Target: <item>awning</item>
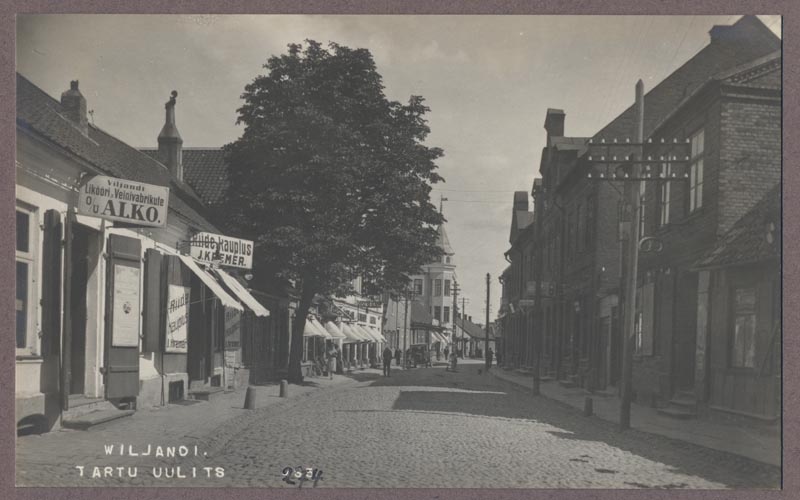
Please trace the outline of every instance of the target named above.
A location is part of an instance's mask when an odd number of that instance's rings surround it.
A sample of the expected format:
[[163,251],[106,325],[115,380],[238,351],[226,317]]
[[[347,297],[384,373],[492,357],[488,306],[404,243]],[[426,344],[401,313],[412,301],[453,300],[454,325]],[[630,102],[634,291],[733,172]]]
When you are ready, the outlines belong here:
[[310,321],[314,329],[318,331],[321,337],[323,337],[327,339],[332,340],[333,338],[327,331],[323,326],[315,317],[312,317],[306,322]]
[[366,329],[360,325],[356,324],[355,324],[353,325],[358,332],[360,334],[367,339],[367,341],[373,342],[377,342],[380,340]]
[[245,310],[239,302],[229,295],[210,273],[199,267],[191,257],[184,255],[177,254],[181,260],[220,300],[223,305],[240,311]]
[[386,339],[377,328],[370,326],[369,328],[371,332],[379,338],[381,343],[382,342],[386,343],[388,342]]
[[353,330],[350,325],[346,323],[342,323],[341,328],[342,332],[344,333],[347,338],[347,342],[359,342],[363,341],[360,335]]
[[329,321],[324,324],[324,327],[329,334],[335,339],[346,339],[346,336],[336,324],[334,321]]
[[257,315],[255,316],[266,317],[270,315],[269,311],[260,304],[238,280],[224,271],[216,268],[215,272],[235,295]]
[[321,337],[325,338],[329,336],[326,332],[321,332],[314,323],[313,318],[309,316],[305,323],[303,337]]

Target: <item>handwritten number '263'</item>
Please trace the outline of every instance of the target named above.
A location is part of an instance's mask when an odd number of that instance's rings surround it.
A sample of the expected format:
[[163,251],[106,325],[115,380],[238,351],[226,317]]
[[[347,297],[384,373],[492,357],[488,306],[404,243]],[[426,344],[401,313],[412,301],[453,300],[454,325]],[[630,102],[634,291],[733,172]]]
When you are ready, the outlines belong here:
[[323,471],[319,469],[300,466],[295,467],[285,467],[282,471],[282,480],[287,483],[292,485],[296,484],[293,480],[302,481],[313,481],[315,482],[321,480]]

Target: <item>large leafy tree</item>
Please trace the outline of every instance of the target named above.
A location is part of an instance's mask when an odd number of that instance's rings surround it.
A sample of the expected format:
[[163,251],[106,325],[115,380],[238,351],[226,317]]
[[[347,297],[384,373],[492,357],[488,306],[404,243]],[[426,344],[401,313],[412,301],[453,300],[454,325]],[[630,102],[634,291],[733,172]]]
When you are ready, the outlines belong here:
[[271,57],[263,67],[268,71],[246,86],[237,122],[244,125],[243,136],[227,146],[230,181],[227,206],[232,228],[256,241],[257,274],[268,274],[294,280],[299,300],[293,325],[289,373],[290,382],[301,382],[302,336],[308,311],[315,294],[339,294],[354,276],[360,276],[377,291],[403,289],[408,276],[442,255],[436,244],[436,227],[443,219],[430,200],[431,185],[443,180],[436,172],[435,160],[443,155],[443,150],[423,144],[429,131],[424,114],[429,111],[422,97],[412,95],[406,104],[388,100],[370,51],[308,40],[303,45],[291,43],[286,54]]

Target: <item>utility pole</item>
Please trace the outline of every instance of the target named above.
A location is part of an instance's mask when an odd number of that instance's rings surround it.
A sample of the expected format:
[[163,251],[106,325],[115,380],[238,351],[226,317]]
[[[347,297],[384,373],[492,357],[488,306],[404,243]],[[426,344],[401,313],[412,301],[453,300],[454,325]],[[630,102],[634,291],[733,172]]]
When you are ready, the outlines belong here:
[[461,317],[462,339],[462,356],[463,358],[463,354],[466,349],[466,340],[464,324],[466,318],[465,317],[465,306],[466,298],[462,296],[462,313]]
[[489,329],[490,307],[490,275],[488,272],[486,275],[486,308],[485,339],[484,358],[488,360],[489,338]]
[[458,282],[454,280],[453,285],[453,308],[452,321],[453,327],[452,338],[454,342],[456,337],[455,338],[456,329],[458,314],[458,295],[459,289]]
[[[641,189],[645,182],[684,182],[689,176],[688,169],[681,175],[671,171],[671,165],[682,164],[688,167],[689,159],[688,153],[689,139],[681,141],[674,139],[668,143],[662,138],[661,156],[645,156],[644,125],[644,92],[643,83],[640,79],[636,84],[634,141],[627,140],[619,144],[615,138],[611,144],[602,139],[599,144],[590,139],[589,148],[591,153],[588,157],[588,163],[605,165],[605,171],[596,172],[592,170],[586,175],[589,180],[623,182],[628,193],[623,192],[623,198],[628,198],[627,204],[630,208],[629,252],[629,259],[625,282],[623,312],[623,346],[620,412],[620,430],[630,429],[630,412],[632,396],[633,357],[636,338],[636,296],[638,281],[639,252],[660,251],[662,244],[659,240],[640,234],[642,194]],[[626,154],[612,153],[611,148],[621,148]],[[593,151],[593,147],[599,147],[602,153],[598,158]],[[653,172],[652,165],[658,165],[661,170],[658,174]],[[654,144],[653,139],[649,138],[646,145]],[[680,158],[676,152],[683,148]]]
[[[630,270],[626,286],[626,296],[629,300],[624,309],[625,319],[622,376],[622,395],[620,403],[620,430],[626,430],[630,428],[630,410],[632,395],[632,371],[635,336],[636,309],[635,303],[638,275],[639,226],[640,196],[639,190],[631,185],[632,197],[630,240]],[[643,83],[641,79],[636,83],[635,98],[635,115],[636,125],[634,141],[639,144],[643,143],[644,106],[643,97]],[[635,163],[632,169],[634,177],[641,177],[641,164]],[[633,160],[643,160],[643,149],[640,145],[639,152]]]
[[405,299],[404,314],[404,320],[403,343],[403,353],[402,351],[403,368],[405,369],[407,365],[407,357],[406,353],[407,349],[407,338],[408,316],[408,307],[409,291],[410,290],[406,289],[404,295]]

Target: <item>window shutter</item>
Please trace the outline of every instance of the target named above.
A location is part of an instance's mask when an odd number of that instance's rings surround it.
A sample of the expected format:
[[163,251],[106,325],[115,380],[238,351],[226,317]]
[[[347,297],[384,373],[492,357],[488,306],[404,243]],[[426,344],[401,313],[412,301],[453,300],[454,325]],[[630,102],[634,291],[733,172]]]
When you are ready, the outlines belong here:
[[652,355],[654,342],[653,336],[654,324],[654,283],[649,283],[643,286],[642,291],[642,355]]
[[155,249],[147,249],[145,256],[144,301],[144,312],[143,331],[142,352],[161,352],[163,332],[165,324],[163,305],[165,297],[164,279],[166,274],[163,270],[165,257]]
[[62,238],[63,228],[59,212],[51,209],[46,211],[44,216],[43,247],[42,262],[43,266],[42,279],[42,325],[41,352],[42,356],[55,355],[60,353],[61,319]]

